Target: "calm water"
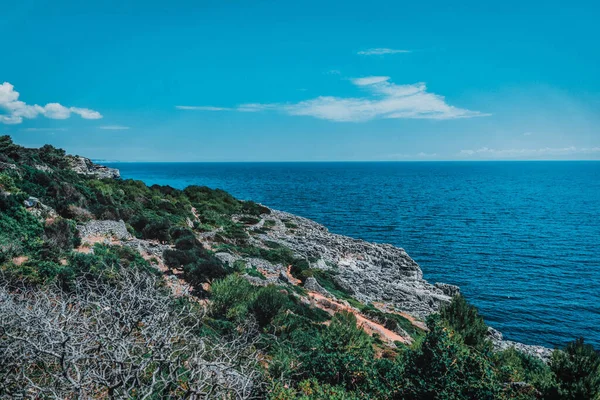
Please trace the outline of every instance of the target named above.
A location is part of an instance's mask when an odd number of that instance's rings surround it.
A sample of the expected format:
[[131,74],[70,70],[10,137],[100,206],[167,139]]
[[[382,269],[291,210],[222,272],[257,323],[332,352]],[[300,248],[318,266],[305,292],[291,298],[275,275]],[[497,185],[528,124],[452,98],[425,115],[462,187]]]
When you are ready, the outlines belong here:
[[333,232],[377,242],[387,242],[404,248],[421,266],[427,280],[458,284],[469,299],[480,308],[488,323],[504,332],[507,338],[531,344],[561,345],[577,336],[583,336],[596,346],[600,344],[600,162],[433,162],[423,163],[123,163],[111,164],[120,169],[124,178],[140,179],[149,184],[166,184],[179,188],[194,184],[225,189],[237,197],[252,200],[315,220],[327,226]]

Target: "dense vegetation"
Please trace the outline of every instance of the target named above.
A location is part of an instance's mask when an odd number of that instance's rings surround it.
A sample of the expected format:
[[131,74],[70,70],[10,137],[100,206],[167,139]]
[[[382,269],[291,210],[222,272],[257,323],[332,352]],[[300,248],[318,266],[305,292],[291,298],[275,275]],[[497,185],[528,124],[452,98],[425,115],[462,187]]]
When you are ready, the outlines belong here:
[[[600,399],[600,355],[580,338],[554,354],[548,364],[512,349],[496,353],[487,335],[487,327],[475,308],[459,295],[438,314],[429,317],[425,331],[398,314],[382,311],[370,304],[361,304],[337,283],[333,272],[311,268],[311,260],[301,259],[279,243],[252,244],[246,225],[256,224],[269,210],[255,203],[239,201],[223,191],[194,186],[182,190],[130,180],[100,179],[74,173],[64,152],[47,145],[39,149],[22,149],[5,136],[0,138],[0,397],[31,396],[50,398],[94,397],[161,398],[175,397],[309,399]],[[209,231],[219,250],[291,266],[291,273],[302,282],[311,276],[338,299],[347,301],[357,312],[393,330],[402,330],[415,339],[413,345],[390,345],[359,327],[354,313],[340,312],[331,315],[303,300],[303,288],[291,285],[253,286],[244,275],[265,279],[259,270],[242,262],[224,264],[198,238]],[[174,298],[153,263],[128,246],[97,243],[83,252],[76,225],[94,219],[124,220],[131,235],[171,246],[161,255],[170,270],[179,270],[183,278],[195,287],[198,298]],[[32,197],[39,200],[37,207],[25,207]]]

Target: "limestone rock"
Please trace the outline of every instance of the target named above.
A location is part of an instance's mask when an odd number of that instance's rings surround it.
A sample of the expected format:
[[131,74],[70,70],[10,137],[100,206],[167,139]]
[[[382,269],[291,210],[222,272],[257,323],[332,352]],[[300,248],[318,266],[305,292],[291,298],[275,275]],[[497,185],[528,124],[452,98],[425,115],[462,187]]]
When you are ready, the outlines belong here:
[[95,164],[89,159],[79,156],[67,156],[71,165],[71,169],[75,172],[84,175],[93,176],[99,179],[109,178],[110,179],[115,179],[120,178],[120,173],[118,169],[106,167],[101,165]]
[[304,288],[307,290],[315,292],[329,298],[333,297],[326,289],[321,286],[315,278],[311,277],[310,277],[305,280],[304,284]]
[[551,357],[553,350],[542,346],[532,345],[528,345],[521,343],[511,341],[507,340],[496,341],[492,340],[494,347],[494,351],[501,351],[506,350],[510,348],[514,348],[519,351],[528,355],[539,358],[541,360],[546,363],[548,363]]
[[128,232],[125,224],[123,220],[117,221],[108,220],[100,221],[94,220],[77,226],[78,231],[82,237],[97,236],[111,236],[121,240],[128,240],[132,239],[132,235]]
[[133,238],[123,244],[143,254],[147,254],[159,260],[162,259],[165,250],[171,249],[170,245],[161,244],[141,239]]
[[0,162],[0,171],[9,170],[17,171],[20,169],[14,164],[10,163]]
[[435,287],[440,289],[446,295],[450,297],[452,297],[460,293],[460,289],[458,286],[444,283],[435,283],[434,285]]
[[215,257],[225,264],[229,265],[230,267],[240,258],[229,253],[223,252],[219,252],[214,254]]
[[[286,246],[299,255],[309,260],[318,260],[311,263],[311,267],[335,271],[336,283],[351,293],[359,300],[365,303],[379,301],[389,303],[401,310],[422,318],[438,310],[441,305],[450,301],[450,287],[437,287],[424,280],[420,267],[404,250],[388,244],[371,243],[331,233],[323,226],[313,221],[287,213],[272,209],[269,218],[278,221],[268,232],[257,236],[262,240],[270,240]],[[287,228],[285,222],[294,226],[293,231]]]

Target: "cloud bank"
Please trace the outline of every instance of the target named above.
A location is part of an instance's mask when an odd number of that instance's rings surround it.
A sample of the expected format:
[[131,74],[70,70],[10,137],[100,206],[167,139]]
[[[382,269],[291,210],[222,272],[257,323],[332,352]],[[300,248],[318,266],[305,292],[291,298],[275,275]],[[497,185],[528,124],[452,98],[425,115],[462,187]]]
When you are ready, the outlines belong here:
[[63,131],[67,131],[67,129],[65,128],[25,128],[27,129],[23,129],[23,131],[30,132],[46,132]]
[[8,82],[4,82],[0,87],[0,122],[6,124],[18,124],[22,123],[24,118],[31,119],[35,118],[39,115],[52,119],[68,119],[72,114],[76,114],[85,119],[99,119],[103,116],[98,112],[90,109],[77,107],[66,107],[58,103],[49,103],[44,106],[36,105],[29,105],[19,99],[20,93],[14,90],[14,86]]
[[296,103],[256,103],[242,104],[232,108],[208,106],[175,106],[181,110],[223,111],[255,112],[273,110],[296,116],[310,116],[315,118],[339,122],[362,122],[377,119],[435,119],[439,120],[478,117],[491,115],[482,112],[469,110],[452,106],[447,104],[444,97],[427,91],[425,83],[398,85],[390,82],[390,77],[384,76],[369,76],[350,80],[354,85],[364,90],[366,95],[362,97],[347,97],[321,96]]
[[600,153],[600,147],[582,147],[568,146],[570,147],[556,148],[552,148],[548,147],[535,149],[496,149],[484,147],[477,149],[471,149],[461,150],[459,154],[461,156],[474,157],[499,158],[514,158],[529,157],[552,156],[570,155],[579,154],[593,154]]
[[370,49],[369,49],[357,52],[358,55],[381,55],[392,54],[409,53],[412,51],[408,50],[393,49],[387,48],[372,48]]

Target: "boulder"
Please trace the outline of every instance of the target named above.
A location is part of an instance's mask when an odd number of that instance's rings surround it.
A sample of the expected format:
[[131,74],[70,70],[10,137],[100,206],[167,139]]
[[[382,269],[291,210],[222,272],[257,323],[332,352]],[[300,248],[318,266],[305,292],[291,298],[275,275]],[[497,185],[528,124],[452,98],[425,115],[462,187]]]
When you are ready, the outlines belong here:
[[315,292],[320,294],[326,297],[332,298],[333,297],[326,289],[322,287],[314,277],[308,277],[305,281],[303,286],[306,290]]

